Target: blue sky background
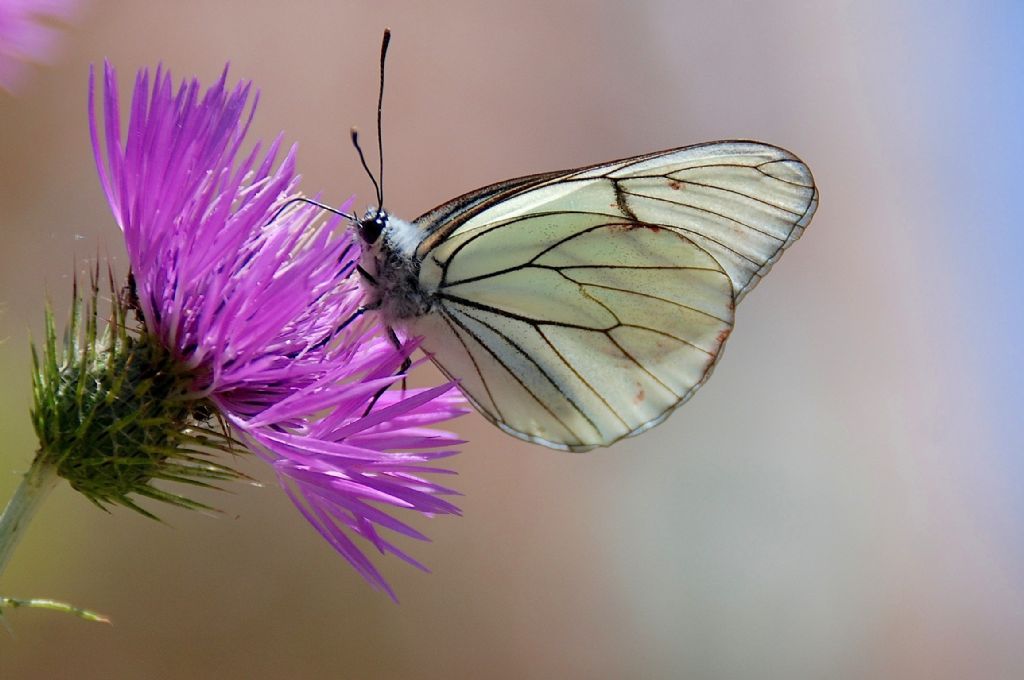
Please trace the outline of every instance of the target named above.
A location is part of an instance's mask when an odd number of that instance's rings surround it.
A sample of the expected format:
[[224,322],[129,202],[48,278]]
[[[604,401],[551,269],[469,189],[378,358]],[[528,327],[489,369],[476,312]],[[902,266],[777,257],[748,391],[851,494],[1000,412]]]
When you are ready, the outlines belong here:
[[[935,100],[949,102],[951,126],[967,144],[952,145],[938,156],[939,163],[961,166],[969,191],[963,200],[946,201],[952,216],[946,221],[951,237],[946,245],[951,261],[966,255],[968,271],[976,279],[975,294],[961,297],[969,313],[968,327],[985,329],[977,345],[975,365],[986,388],[988,409],[996,432],[993,444],[1007,472],[1007,490],[1015,496],[1015,517],[1024,518],[1024,419],[1021,414],[1024,403],[1024,313],[1021,260],[1024,249],[1024,223],[1021,216],[1024,148],[1024,51],[1020,50],[1024,33],[1024,4],[1005,1],[989,12],[982,12],[961,63],[949,57],[956,79],[937,78],[931,85]],[[953,198],[962,190],[954,172],[944,178],[942,193]],[[963,248],[957,245],[957,225],[970,225]],[[942,54],[942,44],[936,44],[933,51]]]
[[939,327],[959,336],[962,344],[947,357],[950,365],[965,361],[976,385],[974,413],[990,429],[979,450],[988,453],[995,468],[994,483],[1005,506],[1009,524],[1007,538],[1023,548],[1020,520],[1024,515],[1024,421],[1021,402],[1024,397],[1024,355],[1021,338],[1024,328],[1020,259],[1024,251],[1024,225],[1021,220],[1024,144],[1024,6],[1015,2],[958,4],[953,11],[929,11],[927,4],[916,5],[900,17],[900,26],[910,26],[911,49],[901,50],[902,59],[893,59],[895,76],[888,86],[902,106],[891,106],[888,112],[921,166],[931,169],[930,212],[936,222],[938,241],[923,255],[935,258],[936,269],[948,272],[945,289],[936,289],[928,307],[935,311]]

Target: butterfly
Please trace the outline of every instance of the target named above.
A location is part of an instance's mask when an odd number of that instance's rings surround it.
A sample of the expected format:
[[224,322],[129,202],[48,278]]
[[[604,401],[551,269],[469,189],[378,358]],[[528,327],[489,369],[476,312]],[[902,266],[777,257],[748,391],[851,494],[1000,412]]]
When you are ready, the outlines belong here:
[[484,416],[508,434],[556,449],[583,451],[644,432],[662,421],[706,382],[733,327],[736,304],[759,282],[787,247],[799,238],[814,214],[819,196],[807,166],[787,151],[758,142],[728,141],[689,146],[576,169],[513,179],[469,192],[408,223],[372,208],[357,227],[364,246],[362,262],[370,309],[375,307],[386,325],[409,337],[422,337],[421,348]]
[[[512,436],[556,449],[584,451],[636,435],[658,425],[707,381],[733,328],[736,304],[760,281],[785,250],[801,236],[818,206],[818,193],[808,166],[788,151],[755,141],[724,141],[692,145],[579,168],[512,179],[469,192],[407,223],[384,212],[381,188],[369,170],[353,130],[353,142],[377,192],[378,205],[354,223],[363,250],[359,267],[367,298],[364,310],[375,310],[393,337],[422,338],[420,347],[486,418]],[[381,99],[383,91],[383,67],[389,36],[386,31],[381,58]],[[380,141],[380,98],[378,102],[378,146]]]

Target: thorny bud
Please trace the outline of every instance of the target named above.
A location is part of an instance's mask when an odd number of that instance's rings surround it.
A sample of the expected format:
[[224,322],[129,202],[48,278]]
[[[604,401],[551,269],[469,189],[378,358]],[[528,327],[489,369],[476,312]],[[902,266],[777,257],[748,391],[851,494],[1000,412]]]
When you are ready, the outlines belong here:
[[128,320],[134,306],[127,291],[118,294],[110,275],[112,298],[105,326],[100,325],[98,269],[91,275],[91,294],[83,301],[76,283],[71,318],[62,343],[58,345],[52,310],[47,308],[45,338],[42,357],[33,345],[34,406],[31,414],[40,445],[38,455],[79,491],[101,508],[114,504],[125,506],[151,517],[155,515],[138,505],[132,496],[146,497],[184,507],[209,509],[206,505],[153,485],[158,480],[215,488],[216,482],[244,477],[241,473],[210,460],[212,454],[245,450],[234,444],[223,424],[210,418],[214,411],[202,396],[191,391],[194,379],[160,342]]

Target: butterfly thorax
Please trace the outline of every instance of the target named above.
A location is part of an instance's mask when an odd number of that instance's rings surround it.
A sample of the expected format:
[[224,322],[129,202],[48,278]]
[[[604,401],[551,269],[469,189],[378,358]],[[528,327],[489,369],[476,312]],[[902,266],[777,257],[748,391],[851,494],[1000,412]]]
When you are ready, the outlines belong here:
[[378,310],[388,325],[427,314],[433,306],[432,294],[422,288],[419,281],[420,263],[415,254],[416,240],[416,229],[412,224],[389,216],[385,213],[372,211],[356,226],[363,243],[361,265],[366,274],[362,279],[367,293],[367,306]]

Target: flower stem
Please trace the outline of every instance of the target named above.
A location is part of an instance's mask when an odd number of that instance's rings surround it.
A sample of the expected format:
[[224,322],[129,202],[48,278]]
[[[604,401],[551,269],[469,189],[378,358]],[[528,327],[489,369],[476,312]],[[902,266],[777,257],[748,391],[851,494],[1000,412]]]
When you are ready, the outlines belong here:
[[[56,485],[59,479],[56,466],[47,461],[41,453],[36,458],[24,476],[21,483],[0,517],[0,577],[32,518],[42,503]],[[44,598],[22,599],[0,596],[0,624],[7,625],[2,613],[3,609],[12,609],[21,607],[42,608],[71,614],[90,621],[111,623],[106,616],[62,602]]]
[[32,518],[44,499],[48,496],[59,480],[56,466],[46,460],[45,456],[37,455],[31,466],[24,476],[21,483],[0,517],[0,577]]

